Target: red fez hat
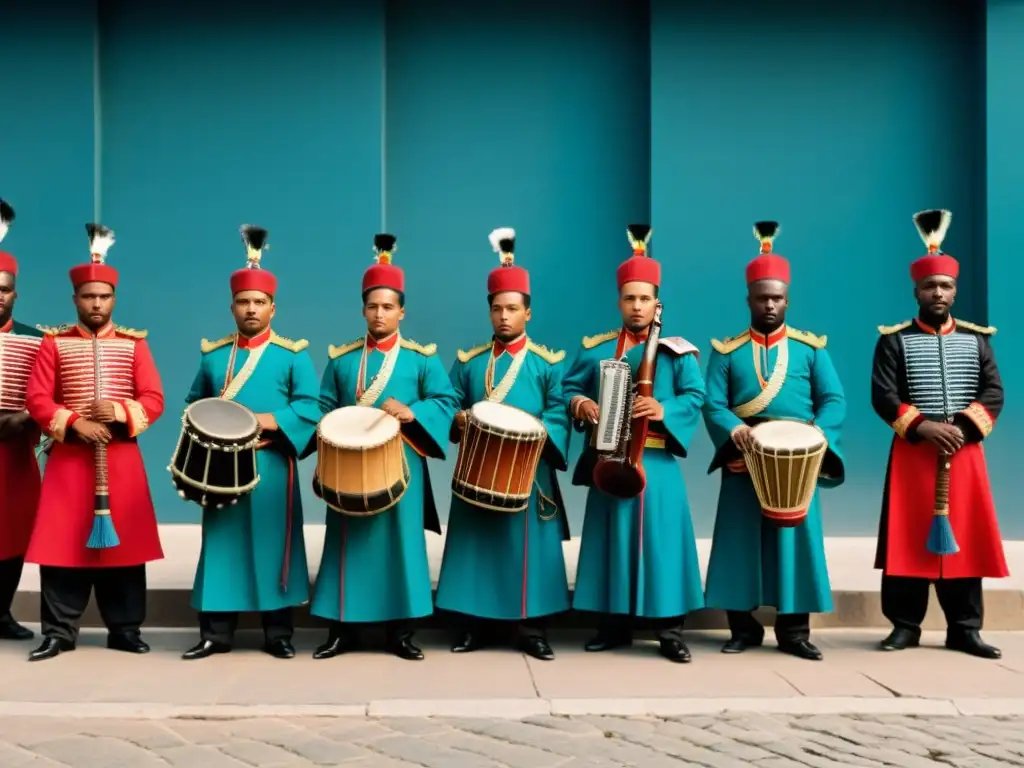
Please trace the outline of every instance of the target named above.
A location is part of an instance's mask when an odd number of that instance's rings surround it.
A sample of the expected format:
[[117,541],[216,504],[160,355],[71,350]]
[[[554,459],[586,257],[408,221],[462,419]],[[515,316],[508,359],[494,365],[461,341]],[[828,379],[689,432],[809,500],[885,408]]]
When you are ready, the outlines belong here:
[[260,267],[263,250],[267,247],[266,242],[268,234],[266,229],[250,225],[243,225],[240,230],[242,238],[247,250],[247,266],[234,272],[231,276],[230,283],[231,292],[233,296],[241,291],[254,290],[262,292],[272,297],[276,295],[277,289],[277,280],[273,273]]
[[[15,213],[13,208],[5,201],[0,198],[0,242],[2,242],[15,218]],[[18,266],[14,256],[4,251],[0,251],[0,272],[8,272],[16,275]]]
[[912,262],[910,270],[912,278],[915,282],[934,275],[946,275],[956,279],[959,274],[959,264],[957,260],[941,251],[941,245],[948,231],[953,213],[946,210],[929,210],[914,214],[914,221],[920,235],[928,249],[928,254]]
[[487,286],[488,295],[492,296],[498,293],[511,291],[518,292],[526,296],[530,295],[529,272],[522,267],[514,264],[515,230],[511,228],[500,228],[494,230],[489,236],[492,247],[499,256],[501,265],[490,272],[488,277]]
[[404,271],[392,263],[392,255],[396,248],[397,238],[391,234],[381,233],[374,236],[375,264],[370,266],[364,273],[362,284],[362,293],[374,288],[387,288],[403,294],[405,290]]
[[75,290],[86,283],[95,282],[101,282],[106,283],[116,288],[119,276],[117,270],[105,263],[107,253],[109,249],[115,242],[114,232],[101,224],[89,222],[86,226],[90,244],[90,262],[74,266],[69,272],[70,278]]
[[648,225],[634,224],[627,227],[627,236],[633,249],[633,256],[620,264],[616,271],[617,286],[621,289],[624,284],[635,281],[645,282],[660,287],[661,267],[659,263],[647,255],[647,246],[652,234],[652,228]]
[[746,281],[748,285],[761,280],[777,280],[789,284],[791,276],[790,265],[787,259],[780,255],[772,252],[774,239],[778,236],[780,229],[778,222],[770,221],[759,221],[754,224],[754,236],[761,242],[761,251],[759,255],[749,262],[746,268]]

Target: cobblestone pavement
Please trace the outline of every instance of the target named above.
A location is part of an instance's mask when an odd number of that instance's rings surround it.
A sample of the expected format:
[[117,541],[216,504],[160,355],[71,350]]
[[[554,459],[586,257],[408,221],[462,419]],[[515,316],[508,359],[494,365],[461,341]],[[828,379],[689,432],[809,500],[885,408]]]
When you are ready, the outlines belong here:
[[826,766],[892,766],[896,768],[937,767],[1024,766],[1024,718],[873,716],[769,716],[744,713],[681,718],[537,717],[520,720],[430,718],[376,719],[362,717],[213,720],[126,720],[11,717],[0,720],[0,765],[4,768],[67,766],[74,768],[245,768],[303,768],[314,766],[465,768],[573,768],[587,766],[670,768],[689,765],[723,768],[754,766],[761,768],[822,768]]

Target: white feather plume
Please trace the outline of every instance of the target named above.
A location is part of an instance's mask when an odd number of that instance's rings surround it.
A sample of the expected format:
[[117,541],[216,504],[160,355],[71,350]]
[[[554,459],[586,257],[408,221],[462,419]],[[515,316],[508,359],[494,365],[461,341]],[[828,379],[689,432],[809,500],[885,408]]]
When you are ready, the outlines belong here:
[[931,233],[925,232],[917,222],[916,217],[921,214],[915,214],[915,224],[922,239],[927,247],[935,247],[940,249],[950,227],[952,218],[952,212],[945,210],[941,210],[940,222],[938,228]]
[[6,221],[0,220],[0,242],[2,242],[9,230],[9,225]]
[[109,249],[115,242],[115,234],[111,229],[104,232],[98,232],[90,243],[90,253],[98,258],[100,263],[104,262],[107,253]]
[[502,240],[515,238],[515,230],[512,228],[505,227],[503,228],[497,228],[490,233],[489,238],[492,247],[495,252],[501,254],[500,241]]

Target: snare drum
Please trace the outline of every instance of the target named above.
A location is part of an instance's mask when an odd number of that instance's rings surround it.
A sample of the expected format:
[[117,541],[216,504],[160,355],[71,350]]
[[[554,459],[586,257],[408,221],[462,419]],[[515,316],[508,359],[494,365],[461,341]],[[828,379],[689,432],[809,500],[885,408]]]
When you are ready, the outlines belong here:
[[779,420],[760,423],[752,428],[753,448],[743,455],[765,517],[783,527],[792,527],[803,523],[817,487],[818,478],[827,447],[827,441],[822,432],[810,425],[794,421]]
[[362,406],[347,406],[333,411],[324,416],[317,428],[317,466],[313,481],[314,492],[332,509],[350,516],[363,517],[379,514],[398,503],[406,491],[410,480],[410,471],[406,461],[399,421],[380,409]]
[[486,401],[474,405],[467,416],[465,432],[462,439],[452,481],[452,490],[457,497],[476,506],[492,510],[513,513],[527,509],[547,432],[541,421],[522,410],[507,405]]
[[256,415],[247,407],[237,402],[220,398],[206,398],[196,401],[187,407],[182,417],[182,428],[177,447],[168,468],[180,496],[205,508],[219,509],[236,503],[259,484],[256,450],[260,436],[260,428]]

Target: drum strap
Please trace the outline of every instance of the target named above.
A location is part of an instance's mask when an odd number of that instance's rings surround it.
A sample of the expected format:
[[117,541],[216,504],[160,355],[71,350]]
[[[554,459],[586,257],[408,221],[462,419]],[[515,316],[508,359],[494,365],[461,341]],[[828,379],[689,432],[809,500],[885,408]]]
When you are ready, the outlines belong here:
[[[785,382],[788,368],[788,338],[783,338],[777,346],[778,350],[777,358],[770,377],[766,383],[762,381],[762,390],[758,395],[749,401],[732,408],[733,413],[740,418],[749,418],[758,414],[765,410],[780,392]],[[753,352],[755,369],[758,373],[760,378],[761,362],[759,358],[760,345],[751,342]]]
[[512,356],[512,362],[497,387],[493,389],[494,372],[497,359],[492,352],[488,363],[485,378],[485,388],[487,396],[487,400],[491,402],[502,403],[513,386],[529,352],[527,343],[517,354]]
[[221,399],[232,400],[236,397],[252,375],[264,352],[269,345],[265,343],[250,350],[248,358],[236,376],[233,374],[238,348],[236,333],[235,339],[226,369],[224,386],[220,394]]
[[359,367],[356,396],[358,406],[373,406],[387,385],[394,371],[401,347],[401,339],[400,334],[391,349],[385,354],[385,358],[378,373],[374,376],[370,387],[364,391],[368,351],[365,340]]

